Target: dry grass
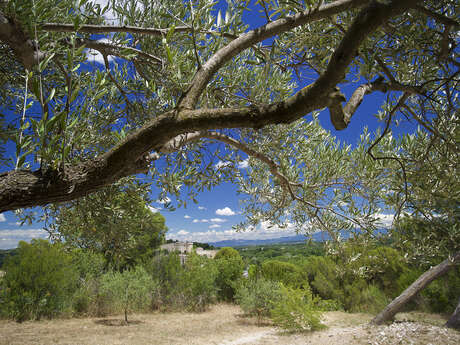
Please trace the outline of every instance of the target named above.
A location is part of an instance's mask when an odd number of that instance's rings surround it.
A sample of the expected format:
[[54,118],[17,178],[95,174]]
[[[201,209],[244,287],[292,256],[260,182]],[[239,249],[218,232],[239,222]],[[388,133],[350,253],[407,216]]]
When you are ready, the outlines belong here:
[[97,318],[67,319],[35,322],[31,321],[20,324],[9,321],[0,321],[0,345],[15,345],[19,344],[48,345],[57,344],[80,345],[89,344],[93,345],[140,344],[173,345],[177,344],[254,345],[330,345],[335,344],[370,345],[418,344],[447,345],[460,345],[460,333],[438,327],[443,320],[437,316],[422,314],[402,314],[403,322],[397,322],[390,326],[371,327],[367,325],[372,316],[365,314],[349,314],[341,312],[326,312],[324,322],[329,329],[312,333],[294,334],[284,334],[278,331],[269,324],[258,326],[256,320],[243,318],[240,309],[233,305],[220,304],[212,307],[210,311],[203,313],[160,313],[131,315],[132,322],[128,325],[124,324],[122,316],[101,319]]

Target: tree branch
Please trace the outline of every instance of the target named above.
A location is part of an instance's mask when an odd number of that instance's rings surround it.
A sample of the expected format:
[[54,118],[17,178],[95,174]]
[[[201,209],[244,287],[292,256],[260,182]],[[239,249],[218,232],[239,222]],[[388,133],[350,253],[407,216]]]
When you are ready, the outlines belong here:
[[180,108],[190,109],[194,108],[202,92],[213,76],[222,66],[232,58],[251,46],[273,36],[290,30],[296,27],[334,15],[348,9],[360,7],[368,2],[364,0],[339,0],[332,3],[326,4],[316,9],[307,10],[301,13],[274,21],[240,36],[224,47],[220,49],[197,71],[185,96],[179,104]]
[[[76,32],[96,34],[119,32],[125,32],[135,34],[141,34],[161,37],[165,36],[169,32],[170,28],[147,28],[132,26],[89,25],[91,24],[81,25],[76,29],[74,24],[46,23],[39,26],[40,30],[52,32]],[[207,31],[198,31],[201,33],[209,34],[218,36],[222,36],[233,40],[239,36],[227,33],[223,33],[216,31]],[[174,32],[183,33],[188,33],[192,31],[191,27],[187,26],[178,26],[174,28]]]
[[423,13],[429,17],[433,18],[434,20],[439,22],[447,26],[453,26],[457,28],[460,27],[460,23],[454,19],[451,18],[438,13],[426,8],[425,7],[421,5],[417,5],[416,7],[415,5],[415,9],[422,13]]
[[41,61],[45,60],[45,53],[40,51],[32,39],[27,36],[19,24],[10,18],[7,18],[0,10],[0,41],[1,41],[9,45],[17,59],[22,63],[25,69],[30,70]]

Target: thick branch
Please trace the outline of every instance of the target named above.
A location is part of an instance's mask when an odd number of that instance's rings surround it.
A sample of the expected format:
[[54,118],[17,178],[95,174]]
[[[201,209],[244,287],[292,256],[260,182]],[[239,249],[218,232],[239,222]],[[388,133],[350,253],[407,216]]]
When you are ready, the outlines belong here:
[[422,13],[434,19],[434,20],[447,26],[460,27],[460,23],[454,19],[451,18],[438,13],[426,8],[425,7],[421,5],[417,5],[415,8]]
[[296,27],[334,15],[348,9],[356,8],[365,4],[367,0],[339,0],[332,3],[326,4],[316,9],[312,9],[292,16],[276,20],[254,30],[247,32],[234,40],[224,47],[218,50],[197,72],[192,81],[189,89],[186,95],[182,100],[179,107],[191,109],[195,107],[199,97],[216,72],[227,62],[244,50],[257,43],[261,42],[266,39],[290,30]]
[[[121,26],[99,25],[91,25],[89,24],[80,26],[76,29],[74,24],[47,23],[40,25],[39,30],[54,32],[76,32],[96,34],[119,32],[125,32],[135,34],[141,34],[161,37],[165,35],[169,32],[170,28],[147,28],[132,26]],[[200,33],[222,36],[231,39],[238,38],[235,35],[227,33],[223,33],[216,31],[200,31]],[[188,33],[192,31],[191,26],[178,26],[174,28],[174,32],[181,33]]]
[[448,258],[438,265],[433,267],[424,273],[414,282],[399,296],[395,299],[381,312],[370,322],[377,325],[378,325],[391,320],[406,304],[429,284],[434,280],[445,274],[447,272],[460,261],[460,252],[456,252],[452,258]]
[[45,54],[39,50],[33,40],[29,38],[21,28],[20,25],[13,20],[4,16],[2,12],[0,12],[0,40],[8,45],[12,49],[14,54],[27,70],[31,70],[37,64],[45,59]]
[[378,91],[385,93],[389,91],[402,91],[408,94],[424,94],[424,91],[421,87],[409,85],[404,85],[397,82],[396,81],[387,83],[381,77],[371,83],[361,85],[354,91],[347,104],[342,108],[341,102],[345,100],[339,97],[333,98],[333,102],[329,107],[331,121],[337,130],[342,130],[346,128],[351,120],[351,118],[363,100],[365,95]]

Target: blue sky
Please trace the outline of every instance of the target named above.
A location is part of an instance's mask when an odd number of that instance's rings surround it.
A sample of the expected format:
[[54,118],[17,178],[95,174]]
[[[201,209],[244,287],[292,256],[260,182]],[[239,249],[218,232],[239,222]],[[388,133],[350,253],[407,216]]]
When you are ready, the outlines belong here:
[[[287,236],[295,234],[292,229],[279,229],[275,227],[269,227],[267,223],[262,223],[254,231],[237,233],[231,227],[244,220],[239,205],[239,197],[236,186],[230,183],[224,183],[211,191],[201,193],[198,197],[198,204],[192,204],[187,209],[180,208],[173,212],[165,210],[161,202],[155,202],[148,206],[156,212],[161,212],[166,219],[166,224],[170,230],[166,238],[204,242],[212,242],[231,239],[263,239]],[[379,108],[383,101],[383,94],[375,93],[366,97],[346,130],[339,132],[335,131],[330,123],[328,111],[324,111],[320,116],[320,123],[329,130],[341,141],[353,145],[357,143],[364,127],[368,127],[371,132],[383,125],[376,120],[374,116]],[[12,248],[17,246],[18,241],[23,240],[28,241],[34,238],[46,238],[47,234],[42,228],[43,224],[39,222],[20,226],[13,212],[6,212],[0,215],[0,249]],[[256,11],[252,11],[251,15],[246,18],[252,28],[264,23],[263,18],[258,16]],[[415,128],[411,125],[402,127],[394,128],[392,133],[396,134],[410,131]],[[353,91],[353,86],[341,88],[348,98]],[[391,216],[384,216],[383,223],[391,222]],[[91,61],[98,61],[98,55],[90,56]],[[221,4],[220,9],[224,10],[226,4]],[[151,195],[157,195],[157,191],[153,190]],[[98,0],[99,4],[108,0]]]

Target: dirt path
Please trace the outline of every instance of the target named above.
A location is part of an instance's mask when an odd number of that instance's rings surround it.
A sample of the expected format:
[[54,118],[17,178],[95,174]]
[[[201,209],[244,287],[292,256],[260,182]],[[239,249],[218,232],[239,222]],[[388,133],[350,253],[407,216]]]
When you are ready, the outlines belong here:
[[324,323],[329,327],[324,330],[310,333],[294,334],[283,333],[268,324],[258,327],[256,321],[242,317],[240,309],[236,306],[221,304],[212,307],[210,311],[203,313],[162,313],[130,315],[132,322],[127,326],[122,323],[122,316],[103,319],[93,318],[50,320],[35,322],[25,322],[21,324],[9,321],[0,320],[0,345],[78,345],[142,345],[146,344],[165,345],[312,345],[334,345],[338,344],[365,345],[460,345],[460,333],[440,327],[445,321],[438,316],[419,314],[402,315],[401,321],[388,326],[372,327],[367,325],[372,316],[364,314],[349,314],[341,312],[326,312]]

